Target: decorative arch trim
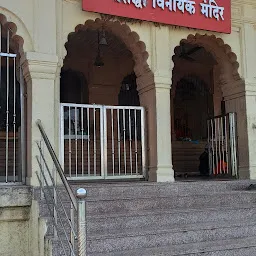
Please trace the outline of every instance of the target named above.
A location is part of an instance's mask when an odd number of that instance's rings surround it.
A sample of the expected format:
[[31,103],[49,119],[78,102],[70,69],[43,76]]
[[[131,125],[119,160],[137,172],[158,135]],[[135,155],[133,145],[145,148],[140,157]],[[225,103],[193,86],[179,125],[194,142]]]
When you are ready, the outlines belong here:
[[224,43],[224,41],[220,38],[218,38],[214,35],[206,35],[208,34],[202,35],[197,33],[196,35],[191,34],[185,39],[180,40],[180,45],[175,48],[174,51],[173,62],[176,58],[182,43],[185,43],[204,47],[207,52],[211,53],[220,66],[220,80],[222,84],[227,83],[232,81],[236,81],[241,79],[238,72],[239,64],[237,60],[237,55],[234,53],[229,45]]
[[130,50],[133,55],[133,58],[135,62],[134,72],[138,78],[146,73],[151,72],[149,67],[147,63],[147,60],[149,56],[148,52],[146,50],[146,46],[144,42],[140,41],[139,35],[135,32],[131,30],[127,24],[122,24],[118,21],[106,21],[98,18],[94,20],[88,20],[83,24],[77,25],[74,32],[72,32],[68,35],[68,39],[65,45],[67,49],[67,45],[72,38],[75,33],[79,31],[90,29],[94,29],[94,30],[102,28],[102,25],[108,31],[112,33],[116,36],[121,39],[126,46],[128,50]]
[[[7,31],[9,30],[10,42],[10,46],[17,54],[22,55],[24,54],[25,42],[24,38],[27,38],[28,36],[28,41],[30,42],[26,42],[27,44],[26,50],[32,50],[32,48],[31,39],[29,35],[22,35],[17,34],[18,28],[17,29],[17,24],[13,22],[7,20],[7,17],[3,14],[1,13],[1,9],[0,11],[0,23],[2,27],[3,35],[1,36],[5,36],[7,35]],[[22,25],[23,27],[25,26],[23,25]]]

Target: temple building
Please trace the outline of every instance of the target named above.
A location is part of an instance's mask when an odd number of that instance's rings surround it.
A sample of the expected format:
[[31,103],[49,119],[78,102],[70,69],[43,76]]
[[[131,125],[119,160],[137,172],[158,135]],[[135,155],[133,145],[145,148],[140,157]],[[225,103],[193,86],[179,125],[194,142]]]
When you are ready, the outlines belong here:
[[[255,180],[256,173],[256,2],[249,0],[238,1],[202,0],[188,1],[140,0],[26,0],[20,1],[0,0],[0,9],[0,188],[15,189],[20,186],[35,188],[42,185],[42,170],[61,168],[68,182],[88,183],[149,182],[172,183],[190,181],[228,181]],[[15,251],[16,256],[29,255],[23,243],[23,252]],[[14,226],[3,225],[5,229],[15,230]],[[50,144],[53,151],[44,156]],[[0,207],[12,207],[16,205],[4,205]],[[25,224],[20,229],[30,228]],[[32,224],[34,218],[27,217]],[[8,249],[8,242],[2,244]],[[53,178],[47,174],[46,180]]]

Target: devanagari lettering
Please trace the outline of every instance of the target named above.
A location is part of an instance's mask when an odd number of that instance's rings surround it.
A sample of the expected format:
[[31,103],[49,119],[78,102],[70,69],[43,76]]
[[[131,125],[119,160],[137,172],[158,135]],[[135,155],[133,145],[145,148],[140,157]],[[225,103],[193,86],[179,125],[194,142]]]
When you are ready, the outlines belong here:
[[132,0],[132,1],[136,8],[142,8],[147,6],[147,0]]
[[177,6],[179,10],[183,13],[184,13],[185,9],[185,2],[186,4],[187,0],[178,0],[177,2]]
[[215,1],[213,0],[208,0],[208,2],[207,4],[207,0],[204,0],[204,3],[201,3],[201,12],[205,17],[210,18],[214,17],[215,19],[219,20],[220,17],[223,21],[224,19],[224,7],[219,7]]
[[185,6],[186,11],[192,15],[193,14],[195,14],[196,10],[194,4],[195,6],[195,1],[190,1],[188,0]]
[[121,3],[121,2],[125,4],[129,4],[133,3],[134,4],[136,8],[142,8],[147,6],[147,0],[115,0],[119,3]]
[[165,6],[165,0],[153,0],[153,8],[156,8],[157,6],[164,10]]
[[168,11],[172,11],[176,12],[177,2],[179,0],[169,0],[167,2],[166,0],[165,6],[170,10]]

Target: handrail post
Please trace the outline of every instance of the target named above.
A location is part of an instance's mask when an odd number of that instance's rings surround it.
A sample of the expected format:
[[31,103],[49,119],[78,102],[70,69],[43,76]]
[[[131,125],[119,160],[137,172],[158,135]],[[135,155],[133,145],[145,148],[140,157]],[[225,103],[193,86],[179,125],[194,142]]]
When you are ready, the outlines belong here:
[[86,203],[87,191],[83,188],[79,188],[76,192],[77,199],[78,203],[77,206],[78,204],[78,256],[86,256],[87,254],[87,248],[86,231],[87,227],[86,226]]

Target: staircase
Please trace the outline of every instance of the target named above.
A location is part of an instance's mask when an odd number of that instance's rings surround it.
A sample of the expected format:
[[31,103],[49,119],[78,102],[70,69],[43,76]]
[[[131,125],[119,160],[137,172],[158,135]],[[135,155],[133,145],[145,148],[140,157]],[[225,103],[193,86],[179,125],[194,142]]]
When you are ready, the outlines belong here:
[[190,176],[198,176],[199,174],[199,158],[205,149],[206,141],[200,141],[196,144],[192,142],[186,141],[172,141],[172,148],[173,166],[176,176],[181,176],[185,175]]
[[[150,183],[146,182],[120,183],[97,183],[71,184],[74,191],[81,186],[88,190],[87,211],[87,256],[146,256],[175,255],[200,256],[251,256],[256,255],[256,191],[246,189],[251,183],[247,181],[206,181],[202,182]],[[52,244],[52,252],[46,255],[60,256],[65,255],[62,250],[59,241],[52,238],[52,223],[44,200],[40,200],[41,217],[48,219],[48,231],[45,240],[47,244]],[[63,188],[59,188],[64,200],[68,197]],[[34,195],[38,197],[36,190]]]

